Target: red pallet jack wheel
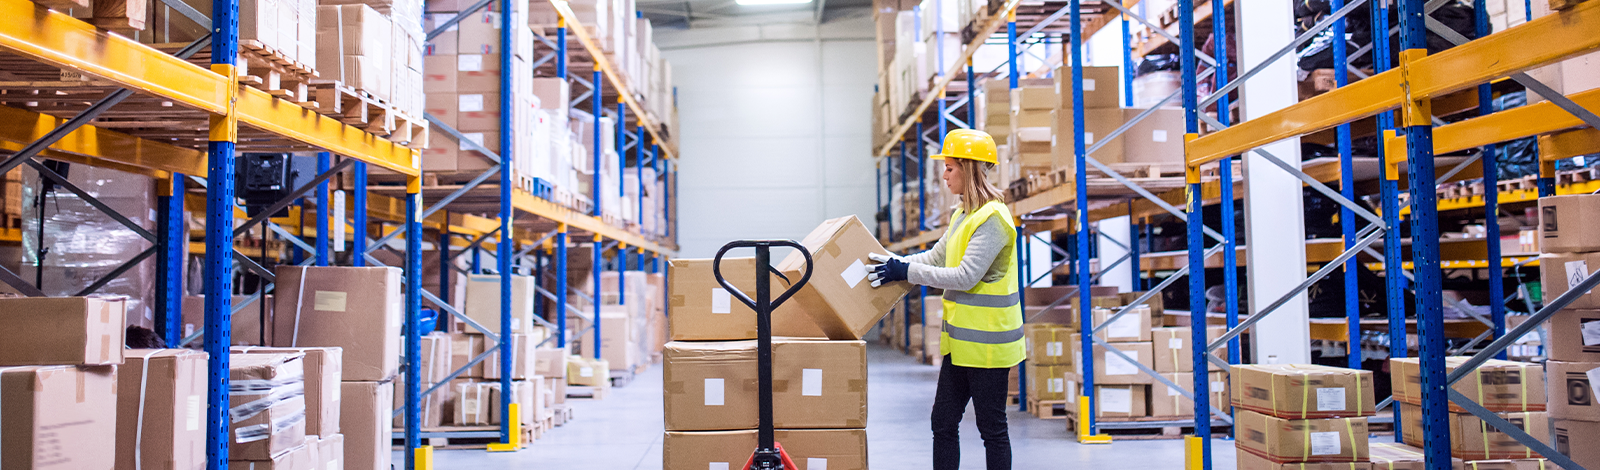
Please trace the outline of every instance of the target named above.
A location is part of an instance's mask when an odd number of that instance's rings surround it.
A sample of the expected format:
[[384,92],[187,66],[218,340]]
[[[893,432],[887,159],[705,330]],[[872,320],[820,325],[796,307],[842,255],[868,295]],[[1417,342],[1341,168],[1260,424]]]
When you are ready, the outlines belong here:
[[[714,260],[713,272],[717,282],[733,296],[756,312],[758,339],[758,377],[759,405],[758,446],[743,468],[747,470],[800,470],[775,439],[773,414],[772,375],[771,313],[807,283],[812,273],[812,261],[810,253],[800,244],[787,240],[741,240],[728,243],[719,250]],[[741,291],[725,280],[720,272],[720,263],[725,253],[733,248],[754,248],[756,252],[756,297],[753,301]],[[805,259],[805,270],[801,278],[775,299],[771,299],[771,286],[770,275],[775,274],[770,265],[771,247],[790,247],[796,249]]]

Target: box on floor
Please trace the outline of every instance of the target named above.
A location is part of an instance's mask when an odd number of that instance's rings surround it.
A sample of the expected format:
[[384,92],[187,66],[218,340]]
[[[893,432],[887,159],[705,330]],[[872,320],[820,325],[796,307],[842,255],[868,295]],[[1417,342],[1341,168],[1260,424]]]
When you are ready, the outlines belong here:
[[231,349],[232,354],[304,354],[303,363],[304,391],[306,414],[306,434],[325,437],[339,433],[340,385],[342,377],[342,349],[337,347],[323,348],[297,348],[241,347],[236,346]]
[[576,355],[570,355],[567,360],[567,384],[575,386],[606,387],[610,385],[609,365],[605,360]]
[[1236,452],[1237,470],[1401,470],[1400,468],[1390,469],[1367,462],[1316,462],[1308,463],[1304,462],[1278,463],[1250,452]]
[[[782,445],[795,463],[806,469],[867,470],[867,441],[865,429],[776,429],[773,439]],[[663,443],[664,468],[678,469],[721,468],[740,468],[758,442],[755,430],[730,431],[666,432]]]
[[206,438],[203,428],[207,383],[207,353],[185,349],[134,349],[125,351],[125,363],[117,368],[116,425],[116,469],[158,468],[167,464],[174,468],[193,468],[204,465],[204,445]]
[[[812,278],[791,299],[799,304],[830,339],[847,340],[861,339],[910,289],[909,283],[892,283],[877,287],[866,281],[868,253],[889,254],[855,215],[827,220],[799,242],[811,253]],[[804,274],[806,263],[802,255],[796,250],[776,266],[787,278],[797,280]]]
[[394,385],[392,381],[374,382],[362,382],[349,381],[341,383],[341,397],[340,426],[344,436],[344,469],[387,469],[391,467],[393,393]]
[[[1489,360],[1455,383],[1451,388],[1469,397],[1476,397],[1482,406],[1492,411],[1534,411],[1546,409],[1545,374],[1538,364],[1498,360]],[[1390,360],[1391,380],[1395,401],[1421,405],[1420,361],[1415,358],[1396,358]],[[1464,356],[1451,356],[1445,358],[1447,373],[1452,372],[1471,358]],[[1465,409],[1451,402],[1449,408],[1451,412],[1464,413]]]
[[398,371],[403,304],[400,292],[400,269],[390,267],[304,267],[282,266],[277,270],[277,291],[272,345],[282,347],[339,347],[343,349],[342,381],[381,381],[391,379]]
[[[772,341],[773,366],[774,424],[783,428],[857,428],[865,426],[867,411],[866,347],[864,342],[779,338]],[[665,361],[665,422],[668,431],[754,429],[757,424],[757,354],[755,341],[727,342],[672,342],[667,345]]]
[[1251,453],[1275,462],[1368,462],[1370,458],[1368,447],[1368,423],[1366,417],[1346,418],[1288,419],[1270,416],[1248,410],[1237,410],[1235,416],[1236,433],[1240,438],[1235,442],[1241,453]]
[[[1515,459],[1538,458],[1538,454],[1511,437],[1470,414],[1450,412],[1448,418],[1452,455],[1469,460]],[[1503,412],[1495,414],[1542,441],[1549,441],[1549,416],[1545,411],[1530,412]],[[1422,447],[1421,406],[1401,402],[1399,409],[1401,413],[1403,440],[1408,445]]]
[[1296,419],[1334,417],[1369,416],[1375,413],[1372,372],[1305,364],[1279,364],[1275,365],[1235,365],[1229,373],[1232,406],[1279,417]]
[[19,298],[0,298],[0,323],[7,326],[0,330],[0,366],[59,365],[115,365],[123,362],[123,353],[126,304],[125,300],[97,297]]
[[0,368],[0,399],[11,412],[0,414],[0,429],[5,429],[6,439],[0,442],[0,468],[112,468],[117,455],[115,446],[96,445],[69,447],[61,438],[69,435],[74,442],[113,443],[117,441],[118,385],[116,368],[112,366],[81,367],[61,366],[22,366]]
[[229,456],[233,459],[267,461],[304,443],[306,435],[305,354],[301,352],[254,354],[231,353],[229,359],[230,401],[233,418],[230,422]]

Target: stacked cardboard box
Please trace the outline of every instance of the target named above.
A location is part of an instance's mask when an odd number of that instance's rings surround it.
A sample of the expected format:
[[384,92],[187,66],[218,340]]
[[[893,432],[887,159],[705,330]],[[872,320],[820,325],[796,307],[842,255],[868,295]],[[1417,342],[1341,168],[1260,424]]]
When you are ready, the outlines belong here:
[[384,102],[392,109],[416,120],[421,120],[424,103],[420,95],[423,88],[423,41],[422,9],[420,0],[378,1],[322,0],[317,8],[316,35],[316,53],[319,75],[322,80],[336,81]]
[[[499,424],[503,408],[500,401],[507,395],[501,392],[503,371],[509,366],[512,392],[510,403],[518,404],[524,439],[531,440],[533,430],[554,414],[552,397],[558,388],[552,379],[565,378],[564,367],[549,368],[548,357],[565,358],[567,351],[553,346],[552,332],[540,324],[535,317],[535,306],[539,301],[535,277],[512,275],[510,286],[511,333],[501,337],[508,340],[509,354],[502,355],[500,344],[484,334],[486,330],[497,335],[502,332],[501,278],[497,275],[472,275],[466,279],[464,314],[485,330],[458,321],[452,333],[435,333],[423,341],[425,389],[437,386],[436,394],[425,398],[422,419],[423,427],[450,424],[464,426]],[[475,364],[470,362],[482,354],[485,360]],[[459,369],[464,370],[452,379],[449,375]]]
[[304,353],[283,353],[279,354],[230,354],[230,402],[232,418],[229,428],[229,459],[236,461],[272,461],[306,443],[306,409]]
[[[1600,53],[1591,52],[1528,71],[1529,75],[1559,93],[1569,96],[1600,87]],[[1557,2],[1543,1],[1531,2],[1533,17],[1537,19],[1557,13],[1550,5]],[[1529,104],[1545,101],[1543,97],[1532,93],[1528,98]],[[1507,0],[1507,4],[1514,3]]]
[[[1082,71],[1083,79],[1082,93],[1084,101],[1084,151],[1104,141],[1101,148],[1089,155],[1103,163],[1119,163],[1123,161],[1123,137],[1106,140],[1109,135],[1122,124],[1120,73],[1118,67],[1084,67]],[[1074,170],[1076,163],[1074,141],[1075,137],[1074,98],[1072,79],[1073,71],[1069,65],[1056,69],[1054,76],[1054,92],[1058,99],[1051,103],[1050,127],[1050,151],[1047,160],[1036,160],[1033,165],[1059,169]],[[1024,165],[1030,165],[1025,158]]]
[[[118,461],[134,460],[134,453],[122,454],[116,444],[121,433],[141,426],[137,419],[120,420],[119,364],[124,364],[123,333],[127,303],[119,299],[73,297],[69,298],[0,298],[0,321],[8,326],[0,331],[0,400],[5,403],[5,413],[0,415],[0,429],[5,429],[5,439],[0,442],[0,468],[113,468]],[[153,422],[149,427],[156,441],[147,448],[198,463],[203,456],[198,446],[185,448],[172,443],[171,434],[158,431],[172,425]],[[174,382],[168,377],[157,377],[157,387],[171,386]],[[98,443],[92,446],[71,446],[71,442]],[[162,397],[151,397],[151,403],[160,403]],[[164,438],[167,445],[159,447]],[[152,421],[162,419],[152,415]]]
[[1068,395],[1077,395],[1081,391],[1067,388],[1067,383],[1073,374],[1075,363],[1072,343],[1074,337],[1078,337],[1074,326],[1048,323],[1027,323],[1024,327],[1024,339],[1027,350],[1025,366],[1029,388],[1028,399],[1033,402],[1054,401],[1066,400]]
[[1051,148],[1053,120],[1052,112],[1057,106],[1058,97],[1051,85],[1025,86],[1019,84],[1019,88],[1009,90],[1010,96],[1008,100],[1010,107],[1009,123],[1011,134],[1005,139],[1009,151],[1013,154],[1020,169],[1014,176],[1018,178],[1024,178],[1030,175],[1049,172],[1052,166]]
[[[1589,290],[1550,318],[1546,337],[1546,368],[1549,418],[1553,421],[1557,449],[1585,467],[1600,467],[1600,450],[1592,446],[1573,445],[1583,440],[1576,436],[1593,436],[1600,432],[1600,388],[1600,296]],[[1600,212],[1600,195],[1570,195],[1540,198],[1540,246],[1544,252],[1540,259],[1545,302],[1567,293],[1600,268],[1600,234],[1583,226]]]
[[[1127,360],[1107,351],[1105,347],[1096,344],[1091,355],[1086,358],[1082,352],[1082,334],[1073,334],[1068,347],[1073,358],[1073,382],[1081,381],[1084,361],[1092,362],[1095,373],[1094,379],[1098,417],[1149,417],[1149,385],[1156,381],[1138,367],[1155,368],[1155,355],[1151,340],[1151,311],[1145,305],[1129,309],[1095,336],[1127,356]],[[1094,325],[1104,324],[1114,313],[1105,307],[1092,310]]]
[[1304,462],[1336,462],[1346,465],[1369,465],[1368,432],[1367,416],[1375,414],[1372,372],[1312,365],[1239,365],[1231,369],[1230,389],[1240,391],[1231,395],[1238,437],[1239,469],[1284,468],[1282,464],[1296,464]]

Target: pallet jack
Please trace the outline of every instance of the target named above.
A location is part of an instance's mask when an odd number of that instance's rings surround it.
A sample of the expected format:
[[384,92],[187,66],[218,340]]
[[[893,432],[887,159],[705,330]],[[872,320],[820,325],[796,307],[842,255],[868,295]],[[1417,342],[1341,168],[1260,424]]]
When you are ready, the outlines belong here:
[[[796,242],[787,240],[737,240],[724,245],[715,256],[713,264],[713,273],[718,283],[733,296],[756,312],[758,340],[758,377],[759,407],[758,444],[743,470],[800,470],[775,439],[773,409],[772,374],[771,313],[806,284],[812,273],[812,259],[808,250]],[[728,251],[737,248],[754,248],[756,252],[756,296],[754,301],[728,282],[720,272],[720,261]],[[771,247],[790,247],[796,249],[805,259],[805,268],[803,276],[775,299],[771,298],[770,274],[778,274],[770,268]]]

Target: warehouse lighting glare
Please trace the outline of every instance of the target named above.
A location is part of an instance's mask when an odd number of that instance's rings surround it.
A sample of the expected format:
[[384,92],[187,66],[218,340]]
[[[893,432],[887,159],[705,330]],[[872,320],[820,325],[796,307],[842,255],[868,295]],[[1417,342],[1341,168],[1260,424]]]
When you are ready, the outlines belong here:
[[741,5],[768,5],[791,4],[800,4],[811,3],[812,0],[736,0],[736,4]]

